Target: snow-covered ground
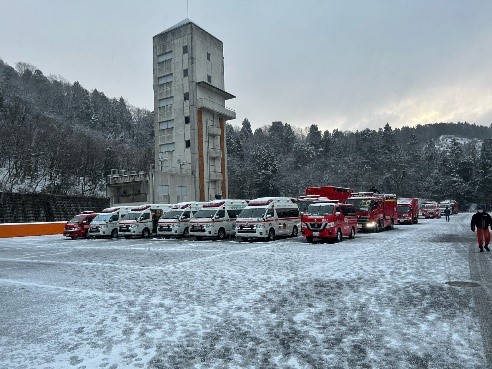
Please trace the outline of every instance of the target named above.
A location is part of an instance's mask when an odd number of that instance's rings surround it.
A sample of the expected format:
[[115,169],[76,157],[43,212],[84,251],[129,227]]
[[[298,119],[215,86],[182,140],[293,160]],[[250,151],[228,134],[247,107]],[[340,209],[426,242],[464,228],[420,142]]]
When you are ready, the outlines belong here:
[[[487,364],[472,289],[449,286],[448,281],[470,281],[469,247],[476,248],[474,235],[469,229],[470,213],[451,216],[451,223],[440,220],[423,220],[417,225],[396,226],[392,231],[370,234],[358,234],[355,240],[347,240],[338,244],[307,244],[301,237],[272,242],[241,243],[234,240],[221,241],[159,240],[71,240],[58,236],[0,239],[0,368],[265,368],[486,368]],[[492,258],[492,253],[482,253],[476,257]]]

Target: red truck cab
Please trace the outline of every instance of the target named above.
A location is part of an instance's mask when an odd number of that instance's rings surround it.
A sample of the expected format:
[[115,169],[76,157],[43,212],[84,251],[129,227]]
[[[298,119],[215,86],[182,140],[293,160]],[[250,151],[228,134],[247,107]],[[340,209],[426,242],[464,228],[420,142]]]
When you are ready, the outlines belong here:
[[66,223],[64,229],[63,236],[68,237],[72,239],[83,238],[87,239],[91,221],[98,215],[93,211],[84,211],[71,219]]
[[428,202],[423,204],[422,213],[424,217],[424,218],[428,219],[441,218],[441,214],[438,203],[436,202]]
[[392,194],[377,194],[370,192],[360,192],[358,193],[354,193],[351,197],[347,199],[347,203],[353,204],[356,210],[358,223],[358,229],[364,231],[373,231],[378,232],[387,229],[393,229],[394,225],[397,220],[397,202],[396,195]]
[[397,200],[398,224],[414,224],[418,223],[419,211],[419,202],[418,198],[401,198]]
[[336,201],[330,202],[318,202],[310,204],[305,214],[302,215],[301,222],[301,233],[306,239],[308,243],[312,243],[315,239],[334,242],[341,242],[344,236],[353,239],[357,231],[357,218],[355,208],[352,204],[343,204]]

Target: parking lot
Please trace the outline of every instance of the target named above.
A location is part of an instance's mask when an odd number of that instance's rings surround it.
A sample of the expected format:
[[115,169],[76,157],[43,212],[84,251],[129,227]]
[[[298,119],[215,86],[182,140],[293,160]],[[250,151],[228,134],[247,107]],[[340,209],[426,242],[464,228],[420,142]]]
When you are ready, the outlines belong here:
[[0,269],[1,333],[0,368],[366,368],[486,368],[490,363],[489,343],[484,336],[490,328],[482,311],[490,301],[490,289],[486,289],[481,278],[486,278],[492,255],[477,252],[473,233],[469,229],[469,214],[452,215],[450,223],[440,220],[421,220],[418,225],[398,226],[392,231],[357,235],[355,239],[336,244],[309,244],[301,237],[266,242],[208,241],[149,239],[91,239],[73,240],[59,236],[23,237],[0,240]]

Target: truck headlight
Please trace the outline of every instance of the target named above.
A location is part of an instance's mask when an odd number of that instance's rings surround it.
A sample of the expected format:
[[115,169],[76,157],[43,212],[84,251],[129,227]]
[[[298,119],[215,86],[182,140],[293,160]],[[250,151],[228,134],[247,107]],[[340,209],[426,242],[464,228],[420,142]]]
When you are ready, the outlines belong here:
[[376,222],[372,221],[373,222],[369,222],[365,225],[369,228],[372,228],[376,226]]
[[335,225],[335,223],[333,222],[328,222],[326,225],[326,227],[334,227]]
[[136,224],[132,224],[131,226],[130,224],[130,228],[137,228],[137,225]]
[[212,224],[207,224],[206,223],[205,228],[213,228],[214,225]]
[[259,223],[255,225],[256,229],[263,229],[265,228],[265,224],[263,223]]

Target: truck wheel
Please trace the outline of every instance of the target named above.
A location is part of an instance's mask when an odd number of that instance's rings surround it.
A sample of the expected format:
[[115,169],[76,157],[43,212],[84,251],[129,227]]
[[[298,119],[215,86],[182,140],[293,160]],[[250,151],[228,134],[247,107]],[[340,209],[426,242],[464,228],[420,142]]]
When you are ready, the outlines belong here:
[[313,237],[306,237],[307,244],[308,243],[313,243]]
[[298,227],[296,226],[294,226],[292,232],[291,237],[297,237],[298,235]]
[[224,240],[226,237],[226,233],[224,228],[220,228],[218,231],[217,239],[218,238],[220,240]]
[[72,236],[71,237],[72,240],[76,240],[78,237],[79,236],[74,235]]
[[148,228],[144,228],[144,230],[142,232],[142,237],[144,238],[148,238],[150,236],[150,232]]
[[384,226],[382,221],[380,219],[378,222],[377,228],[377,232],[380,232],[384,230]]
[[338,243],[343,241],[343,237],[341,229],[338,229],[337,232],[336,242]]
[[355,237],[355,230],[353,226],[351,229],[351,231],[349,237],[349,239],[354,239]]
[[275,239],[275,231],[272,227],[268,232],[267,241],[274,241]]
[[204,238],[200,236],[195,236],[195,240],[200,241]]
[[117,238],[118,236],[118,231],[117,229],[113,229],[111,233],[111,238]]
[[189,237],[189,227],[186,227],[183,232],[183,238],[185,238]]

